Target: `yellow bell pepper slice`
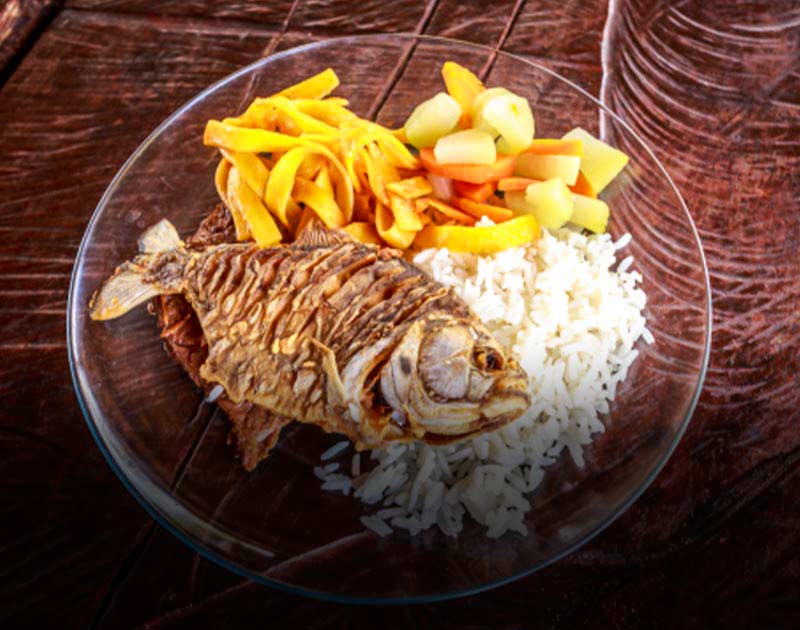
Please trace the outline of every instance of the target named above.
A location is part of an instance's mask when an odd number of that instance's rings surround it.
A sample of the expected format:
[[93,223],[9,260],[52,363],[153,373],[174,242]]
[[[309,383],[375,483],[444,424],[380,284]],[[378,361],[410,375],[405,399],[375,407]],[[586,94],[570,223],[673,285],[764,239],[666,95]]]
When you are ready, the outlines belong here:
[[277,225],[259,197],[247,184],[236,168],[231,168],[228,181],[229,200],[232,206],[232,212],[239,212],[243,217],[255,242],[261,247],[265,247],[279,243],[282,239],[282,235]]
[[221,152],[227,161],[231,163],[238,171],[253,191],[261,198],[263,198],[269,174],[269,171],[265,164],[255,155],[251,153],[240,153],[221,149]]
[[302,203],[311,208],[324,224],[330,228],[338,228],[344,226],[346,222],[339,208],[334,199],[332,194],[328,194],[325,190],[313,182],[301,178],[297,178],[294,188],[293,195],[296,202]]
[[209,120],[206,126],[203,141],[205,145],[218,147],[241,153],[252,153],[284,151],[301,146],[306,146],[329,138],[309,134],[300,137],[259,129],[254,129],[239,127],[214,120]]
[[389,206],[394,217],[395,222],[399,228],[403,230],[416,232],[422,229],[423,225],[421,220],[415,209],[415,205],[412,200],[406,199],[394,194],[389,194]]
[[433,192],[432,186],[426,177],[417,176],[416,177],[408,178],[386,184],[386,189],[390,192],[398,195],[406,199],[414,199],[426,196]]
[[374,226],[368,222],[353,222],[341,228],[341,230],[347,233],[357,241],[366,244],[382,245],[382,242],[378,233]]
[[429,225],[423,228],[417,235],[414,241],[414,246],[419,249],[436,248],[445,248],[454,252],[462,252],[478,254],[493,254],[506,249],[523,245],[539,237],[540,229],[535,217],[531,215],[524,215],[493,226],[470,227],[466,226],[440,225]]
[[412,231],[406,231],[399,228],[390,209],[377,202],[375,213],[375,223],[377,231],[382,240],[391,246],[400,249],[405,249],[409,247],[414,240],[417,233]]
[[321,99],[329,95],[340,83],[338,77],[332,68],[327,69],[307,79],[282,90],[277,95],[293,99],[299,98],[316,99]]

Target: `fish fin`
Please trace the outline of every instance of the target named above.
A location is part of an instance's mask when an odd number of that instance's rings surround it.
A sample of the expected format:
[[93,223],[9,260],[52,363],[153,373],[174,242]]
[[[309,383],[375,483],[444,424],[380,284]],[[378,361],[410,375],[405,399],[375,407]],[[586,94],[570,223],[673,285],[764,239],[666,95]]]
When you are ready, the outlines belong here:
[[297,238],[296,244],[317,247],[322,247],[335,245],[355,241],[352,237],[345,232],[328,228],[318,219],[314,217],[306,225]]
[[152,254],[176,249],[184,245],[175,228],[167,219],[163,219],[147,229],[141,236],[138,241],[139,251],[144,254]]
[[144,280],[144,269],[135,263],[126,263],[119,267],[112,277],[107,280],[95,294],[90,303],[90,315],[93,320],[100,321],[113,319],[123,315],[138,305],[161,293],[156,286]]

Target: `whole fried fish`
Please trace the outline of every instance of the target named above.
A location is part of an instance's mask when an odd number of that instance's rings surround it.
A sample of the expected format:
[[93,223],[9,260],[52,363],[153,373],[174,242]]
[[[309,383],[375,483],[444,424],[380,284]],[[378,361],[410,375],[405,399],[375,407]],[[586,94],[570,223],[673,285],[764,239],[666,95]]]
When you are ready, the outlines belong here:
[[198,252],[185,248],[172,224],[164,219],[144,233],[139,242],[140,256],[120,266],[94,296],[90,305],[93,320],[114,319],[156,295],[182,294],[196,312],[208,345],[208,357],[199,372],[204,381],[219,383],[233,403],[250,402],[276,414],[347,435],[360,448],[374,448],[395,440],[422,439],[429,442],[444,442],[498,427],[518,417],[530,404],[526,375],[456,295],[401,258],[398,251],[360,244],[313,221],[293,244],[262,249],[247,243],[216,245]]

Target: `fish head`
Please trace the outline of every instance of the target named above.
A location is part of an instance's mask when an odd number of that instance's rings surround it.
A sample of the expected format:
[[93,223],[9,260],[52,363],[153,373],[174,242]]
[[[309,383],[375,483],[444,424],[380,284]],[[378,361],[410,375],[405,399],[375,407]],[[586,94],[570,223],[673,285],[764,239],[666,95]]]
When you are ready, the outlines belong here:
[[475,433],[497,428],[519,417],[531,405],[527,376],[517,363],[481,324],[473,320],[453,317],[436,317],[417,322],[410,328],[393,352],[382,375],[381,384],[385,399],[408,423],[414,436],[431,441],[450,441]]

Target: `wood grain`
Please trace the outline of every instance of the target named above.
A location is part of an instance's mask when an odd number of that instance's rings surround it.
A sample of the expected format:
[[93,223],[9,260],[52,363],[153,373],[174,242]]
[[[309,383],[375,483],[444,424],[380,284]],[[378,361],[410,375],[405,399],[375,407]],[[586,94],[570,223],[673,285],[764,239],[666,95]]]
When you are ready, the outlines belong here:
[[[0,266],[0,333],[3,361],[0,371],[2,470],[0,486],[8,514],[4,556],[13,571],[5,572],[1,616],[13,626],[23,623],[45,627],[63,615],[76,627],[91,620],[109,583],[149,519],[115,478],[92,441],[76,402],[67,367],[64,315],[69,276],[83,228],[108,181],[135,147],[162,119],[201,88],[258,57],[273,39],[272,33],[245,33],[225,27],[184,29],[181,23],[168,19],[120,19],[66,11],[55,20],[4,87],[0,107],[0,151],[7,157],[0,166],[3,184],[0,200]],[[188,63],[201,56],[203,63]]]
[[413,32],[417,30],[425,14],[426,2],[408,2],[401,0],[361,0],[356,6],[348,0],[304,0],[298,6],[288,24],[289,30],[310,30],[324,33],[330,36],[374,32]]
[[0,9],[0,86],[4,83],[5,79],[13,69],[14,62],[24,53],[25,47],[35,38],[37,30],[45,23],[55,11],[58,4],[57,0],[7,0]]
[[461,1],[457,0],[438,0],[431,19],[425,30],[426,34],[434,35],[464,40],[494,47],[498,45],[506,27],[510,25],[510,21],[519,2],[512,0],[502,0],[494,2],[484,2],[480,0]]
[[68,8],[115,13],[130,14],[190,17],[235,21],[241,23],[249,22],[273,27],[280,26],[286,21],[293,5],[293,0],[273,0],[252,2],[245,0],[239,0],[220,2],[211,2],[206,0],[67,0],[65,4]]
[[594,95],[599,94],[602,75],[600,51],[603,31],[607,14],[607,3],[603,0],[545,0],[538,2],[525,2],[502,49],[517,54],[521,54],[577,83]]

